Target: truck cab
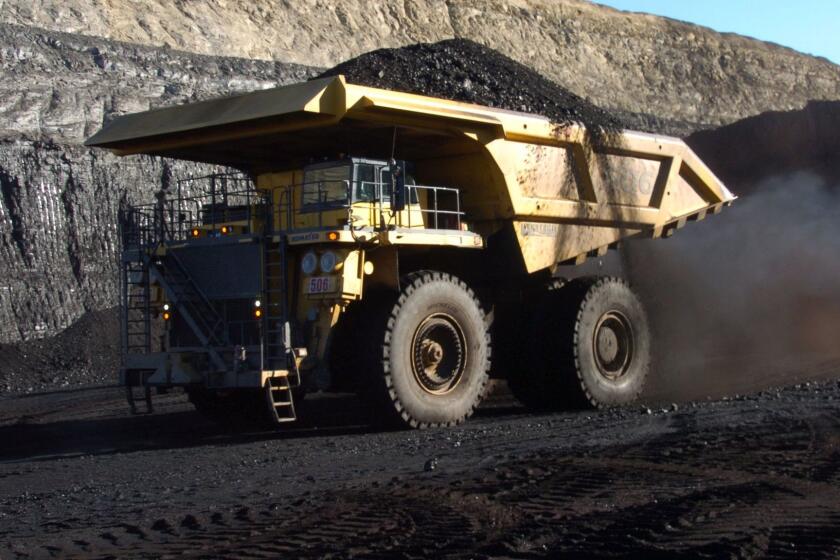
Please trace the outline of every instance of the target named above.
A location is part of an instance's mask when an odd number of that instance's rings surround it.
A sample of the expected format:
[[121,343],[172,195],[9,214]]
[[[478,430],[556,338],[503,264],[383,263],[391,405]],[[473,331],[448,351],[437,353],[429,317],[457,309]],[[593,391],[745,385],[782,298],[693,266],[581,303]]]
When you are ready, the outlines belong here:
[[[460,230],[464,226],[456,189],[439,186],[435,187],[418,185],[413,174],[413,165],[403,160],[388,161],[361,157],[349,157],[309,164],[303,168],[299,193],[295,192],[294,209],[291,223],[283,222],[281,226],[296,229],[310,229],[342,224],[346,219],[356,229],[390,227],[397,228]],[[386,215],[389,222],[382,222]]]

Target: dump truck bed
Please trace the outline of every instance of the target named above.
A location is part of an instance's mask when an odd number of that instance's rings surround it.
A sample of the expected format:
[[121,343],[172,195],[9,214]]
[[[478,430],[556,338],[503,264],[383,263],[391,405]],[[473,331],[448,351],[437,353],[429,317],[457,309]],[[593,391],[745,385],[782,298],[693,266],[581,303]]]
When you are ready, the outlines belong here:
[[388,159],[394,155],[414,162],[419,183],[459,187],[463,197],[462,208],[473,230],[486,237],[511,229],[521,250],[522,264],[529,273],[599,254],[626,237],[667,235],[691,220],[698,220],[732,202],[735,198],[684,142],[680,139],[629,131],[600,135],[597,144],[581,125],[558,125],[541,116],[350,84],[338,76],[237,96],[128,115],[114,120],[85,144],[104,147],[121,154],[149,154],[233,166],[256,176],[300,168],[315,158],[347,154]]

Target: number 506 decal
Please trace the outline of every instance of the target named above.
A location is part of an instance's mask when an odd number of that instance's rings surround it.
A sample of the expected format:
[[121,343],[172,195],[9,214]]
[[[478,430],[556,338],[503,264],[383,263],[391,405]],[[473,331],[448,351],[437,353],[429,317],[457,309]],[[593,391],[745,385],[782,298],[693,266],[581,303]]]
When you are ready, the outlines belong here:
[[334,291],[335,281],[335,277],[312,277],[308,279],[307,289],[307,293],[313,294],[322,293],[326,293]]

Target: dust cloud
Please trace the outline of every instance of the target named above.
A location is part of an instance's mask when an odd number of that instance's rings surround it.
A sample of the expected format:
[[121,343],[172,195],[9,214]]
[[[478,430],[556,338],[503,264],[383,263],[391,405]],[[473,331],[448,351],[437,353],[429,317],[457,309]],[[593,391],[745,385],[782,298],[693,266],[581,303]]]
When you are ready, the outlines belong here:
[[697,399],[737,394],[786,384],[829,377],[840,371],[840,188],[831,188],[817,175],[802,172],[765,180],[719,215],[681,230],[668,240],[632,241],[625,246],[623,257],[626,273],[648,306],[654,338],[655,358],[645,398],[648,402]]

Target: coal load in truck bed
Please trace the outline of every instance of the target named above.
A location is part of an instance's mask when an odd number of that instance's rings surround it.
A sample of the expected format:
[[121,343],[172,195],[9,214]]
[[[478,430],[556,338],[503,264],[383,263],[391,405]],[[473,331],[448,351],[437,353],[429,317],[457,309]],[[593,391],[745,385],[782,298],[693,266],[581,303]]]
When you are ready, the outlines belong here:
[[583,123],[597,138],[603,132],[616,132],[627,127],[620,119],[548,79],[531,69],[489,48],[465,39],[452,39],[430,44],[417,44],[395,49],[381,49],[360,55],[324,72],[320,77],[343,74],[350,83],[450,99],[511,110],[544,115],[557,124]]

